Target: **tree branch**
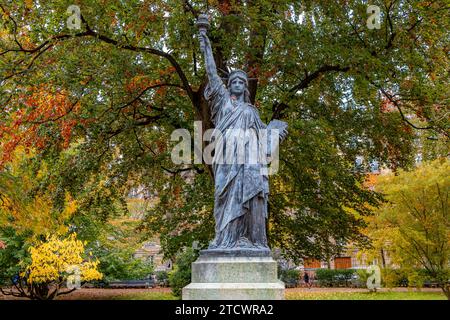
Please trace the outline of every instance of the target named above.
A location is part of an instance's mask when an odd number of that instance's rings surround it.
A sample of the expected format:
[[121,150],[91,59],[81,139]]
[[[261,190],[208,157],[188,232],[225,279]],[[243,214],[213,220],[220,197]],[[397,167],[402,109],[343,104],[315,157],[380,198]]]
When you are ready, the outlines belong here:
[[186,11],[191,12],[195,19],[197,20],[199,13],[199,11],[194,8],[193,7],[190,3],[189,0],[184,0],[183,5]]
[[56,295],[57,296],[69,294],[75,291],[76,290],[78,289],[76,288],[72,288],[74,289],[71,289],[67,291],[60,292],[58,291]]
[[294,86],[288,91],[289,93],[294,94],[299,90],[307,88],[311,82],[317,78],[324,73],[329,72],[337,71],[340,72],[346,72],[351,69],[349,68],[351,67],[345,67],[329,65],[324,65],[312,73],[306,75],[304,79]]
[[415,129],[422,130],[426,130],[433,129],[433,127],[431,126],[423,127],[419,127],[410,122],[406,117],[403,112],[397,100],[396,100],[380,86],[376,86],[373,82],[370,82],[374,85],[379,89],[388,100],[394,104],[394,105],[398,110],[402,118],[402,120]]
[[187,171],[194,170],[198,173],[203,173],[204,171],[204,169],[195,167],[196,166],[185,168],[180,168],[175,170],[171,170],[161,165],[161,168],[165,171],[171,174],[175,175],[181,172]]
[[171,54],[154,48],[142,47],[126,44],[121,44],[119,41],[98,33],[91,28],[83,16],[80,17],[86,28],[86,31],[74,34],[62,34],[54,36],[32,49],[26,49],[18,43],[19,49],[8,49],[0,54],[12,51],[17,52],[34,53],[39,52],[33,59],[31,65],[34,61],[34,60],[42,54],[41,49],[46,48],[42,51],[48,50],[55,42],[66,39],[80,37],[93,37],[101,41],[126,50],[130,50],[136,52],[143,52],[162,57],[169,61],[170,63],[175,69],[183,85],[182,87],[187,93],[191,101],[194,102],[194,93],[185,74],[177,61]]
[[183,87],[186,91],[192,103],[194,102],[194,93],[192,89],[186,76],[181,67],[176,60],[172,55],[166,52],[157,49],[144,47],[139,47],[131,45],[122,45],[116,40],[103,35],[97,33],[90,28],[89,25],[82,15],[81,19],[85,25],[87,32],[86,30],[88,36],[93,36],[102,41],[116,46],[120,48],[137,52],[146,52],[158,56],[162,57],[168,60],[175,69],[181,80],[183,85]]
[[[305,72],[305,77],[297,84],[292,87],[288,90],[288,97],[292,97],[296,94],[298,90],[306,89],[311,83],[313,81],[323,74],[327,72],[347,72],[351,67],[345,67],[329,65],[323,65],[315,71],[313,73],[309,73]],[[271,119],[279,119],[282,115],[283,111],[290,107],[284,102],[274,102],[272,109],[273,113]]]

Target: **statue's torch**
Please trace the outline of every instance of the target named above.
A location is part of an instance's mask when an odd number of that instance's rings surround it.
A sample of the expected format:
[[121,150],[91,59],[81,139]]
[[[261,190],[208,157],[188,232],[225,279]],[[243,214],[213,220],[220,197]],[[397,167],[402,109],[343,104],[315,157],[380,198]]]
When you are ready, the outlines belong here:
[[206,34],[207,31],[210,27],[208,16],[207,14],[199,14],[196,24],[197,28],[198,27],[200,34]]
[[205,37],[207,37],[207,30],[208,30],[210,26],[208,16],[207,14],[200,14],[196,22],[196,26],[198,27],[199,31],[200,48],[201,52],[205,52]]

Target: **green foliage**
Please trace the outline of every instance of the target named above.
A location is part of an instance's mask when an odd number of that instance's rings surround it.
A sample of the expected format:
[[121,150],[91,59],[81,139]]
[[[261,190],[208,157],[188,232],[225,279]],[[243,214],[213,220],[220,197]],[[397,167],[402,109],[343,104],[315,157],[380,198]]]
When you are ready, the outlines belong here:
[[332,286],[334,281],[335,271],[331,269],[319,269],[317,270],[316,271],[316,278],[318,281],[320,286]]
[[157,282],[158,285],[163,287],[167,287],[170,285],[169,278],[169,273],[166,271],[159,271],[155,273]]
[[175,261],[173,270],[169,274],[169,283],[173,294],[177,297],[181,297],[182,293],[182,288],[188,285],[191,281],[191,267],[192,263],[196,260],[198,256],[198,252],[191,248],[187,248],[178,254]]
[[293,269],[281,270],[279,268],[278,273],[278,278],[286,284],[293,285],[291,286],[295,286],[299,283],[300,279],[300,270]]
[[366,287],[368,277],[370,276],[366,271],[366,269],[357,269],[356,272],[356,274],[358,278],[359,285],[362,286]]
[[96,255],[100,261],[99,269],[104,275],[104,281],[108,282],[116,280],[129,280],[144,279],[152,274],[154,267],[152,262],[133,257],[133,249],[113,249],[112,251],[106,252],[102,255]]
[[381,268],[381,276],[382,286],[389,288],[400,287],[404,287],[408,286],[408,273],[406,269]]
[[159,271],[155,273],[156,277],[159,281],[163,281],[169,278],[167,277],[169,276],[167,271]]
[[145,257],[141,258],[135,257],[136,250],[142,247],[141,235],[135,231],[139,224],[139,220],[126,216],[119,217],[113,219],[109,219],[107,224],[98,230],[97,239],[91,243],[90,248],[95,256],[99,258],[100,262],[100,271],[104,274],[106,282],[116,280],[124,280],[143,279],[149,277],[153,272],[154,266],[150,260]]
[[[48,168],[45,163],[35,163],[35,155],[25,152],[23,148],[18,148],[11,156],[11,160],[0,172],[0,240],[5,243],[5,248],[0,249],[0,285],[17,285],[21,282],[25,282],[24,277],[19,275],[31,264],[31,259],[29,248],[39,242],[44,240],[47,234],[59,235],[67,233],[69,229],[70,221],[77,208],[76,203],[68,193],[63,193],[60,204],[53,201],[51,188],[43,191],[38,187],[48,172]],[[22,289],[14,294],[29,297],[34,297]],[[26,287],[26,282],[21,286]],[[44,294],[36,296],[46,296]]]
[[12,285],[12,280],[16,277],[18,277],[24,265],[28,265],[31,261],[30,255],[28,249],[30,244],[27,240],[31,234],[24,234],[18,235],[13,228],[5,228],[0,226],[0,240],[4,242],[6,246],[5,248],[0,250],[0,287],[4,285],[7,286]]
[[383,286],[390,288],[399,287],[414,287],[419,289],[423,287],[426,283],[431,284],[438,284],[437,279],[430,274],[426,269],[420,268],[382,268],[381,271],[381,278]]
[[[382,29],[367,29],[367,2],[356,0],[331,3],[327,1],[189,1],[191,8],[179,0],[157,1],[79,1],[83,22],[78,30],[67,29],[67,7],[74,3],[64,0],[48,1],[6,0],[0,8],[0,167],[17,144],[39,152],[38,164],[45,160],[53,170],[39,186],[44,190],[52,186],[54,203],[62,205],[66,191],[80,201],[79,213],[72,220],[81,239],[101,237],[102,227],[109,217],[126,212],[124,197],[131,188],[142,187],[160,198],[160,202],[146,213],[140,229],[151,235],[159,235],[166,258],[173,257],[180,249],[196,240],[204,247],[214,234],[212,177],[208,165],[174,165],[170,159],[170,133],[177,128],[192,130],[193,120],[202,120],[205,129],[211,128],[210,113],[203,97],[205,82],[194,22],[197,13],[204,10],[211,14],[210,34],[219,68],[246,68],[257,79],[250,88],[264,122],[276,117],[288,121],[290,134],[281,149],[280,175],[272,177],[269,216],[270,245],[282,248],[287,257],[297,260],[306,257],[328,260],[339,253],[347,242],[368,246],[368,238],[360,232],[370,211],[366,204],[377,206],[381,200],[379,195],[364,188],[363,184],[369,161],[376,158],[383,167],[395,169],[412,167],[414,153],[423,147],[428,159],[448,154],[448,118],[445,107],[448,96],[448,46],[449,12],[444,1],[396,1],[387,6],[380,1]],[[360,171],[354,169],[354,160],[358,154],[366,159]],[[422,132],[423,146],[415,146],[416,132]],[[179,176],[185,173],[191,174],[191,181]]]
[[448,240],[450,236],[450,226],[449,203],[450,182],[448,178],[448,173],[450,169],[450,162],[446,157],[430,162],[425,162],[410,172],[401,170],[397,175],[388,175],[380,179],[376,187],[385,194],[388,202],[377,211],[375,216],[369,220],[368,235],[377,240],[372,249],[367,253],[379,252],[383,248],[387,250],[392,258],[392,262],[401,268],[409,271],[405,277],[415,285],[420,286],[424,275],[418,274],[413,270],[424,269],[430,278],[438,282],[446,295],[450,296],[450,291],[448,281],[450,277],[450,244]]
[[[70,163],[81,155],[78,143],[73,143],[64,151],[44,161],[37,156],[23,152],[16,152],[12,162],[5,166],[4,172],[0,172],[0,198],[13,204],[13,210],[1,205],[0,210],[0,237],[6,244],[6,250],[0,250],[1,282],[11,284],[10,279],[18,274],[19,266],[24,265],[29,258],[28,248],[31,242],[41,239],[47,233],[75,231],[79,234],[79,239],[89,242],[89,249],[100,261],[100,270],[105,276],[104,281],[144,278],[152,273],[153,267],[151,263],[133,258],[133,252],[140,244],[139,237],[135,232],[138,222],[122,218],[127,214],[127,205],[122,203],[123,197],[113,183],[108,183],[108,177],[101,175],[92,176],[86,170],[83,175],[75,175],[77,168]],[[78,198],[70,212],[65,209],[68,205],[66,199],[67,193],[72,193]],[[36,199],[45,199],[38,203]]]
[[424,284],[425,280],[423,274],[417,271],[413,271],[408,274],[408,285],[411,287],[422,288]]
[[213,195],[214,187],[210,178],[207,173],[194,175],[193,181],[188,181],[177,175],[160,179],[158,183],[166,183],[166,187],[159,192],[159,201],[157,205],[148,210],[146,217],[141,226],[153,234],[158,234],[166,258],[172,258],[182,247],[191,247],[194,241],[198,242],[200,248],[205,248],[214,235],[214,221],[212,213],[213,211]]
[[316,280],[318,280],[320,286],[328,287],[343,286],[348,286],[349,282],[352,278],[356,271],[352,269],[316,269]]
[[168,272],[166,271],[158,271],[155,273],[158,279],[168,279]]

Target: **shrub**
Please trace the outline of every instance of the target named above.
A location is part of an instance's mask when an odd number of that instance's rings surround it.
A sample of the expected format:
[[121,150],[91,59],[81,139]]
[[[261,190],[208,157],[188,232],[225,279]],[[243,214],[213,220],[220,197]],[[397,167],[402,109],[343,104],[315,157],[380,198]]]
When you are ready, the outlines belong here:
[[367,280],[370,275],[371,274],[367,274],[366,269],[356,269],[354,274],[352,275],[352,279],[350,282],[350,286],[356,288],[367,288]]
[[408,273],[408,286],[411,287],[415,287],[419,289],[423,287],[425,279],[425,277],[423,273],[419,270],[414,270]]
[[424,269],[404,268],[394,269],[386,268],[382,270],[382,282],[385,286],[390,288],[395,287],[411,287],[422,288],[426,284],[437,283],[437,280],[430,276],[429,272]]
[[181,297],[182,292],[182,288],[188,285],[191,281],[191,266],[193,262],[197,259],[198,255],[198,251],[191,248],[187,248],[186,250],[178,254],[175,260],[174,268],[169,274],[169,283],[173,293],[177,297]]
[[159,271],[155,273],[158,285],[163,286],[163,287],[168,286],[169,282],[169,276],[167,271]]
[[333,285],[334,277],[334,270],[330,269],[320,269],[316,270],[316,278],[320,286],[329,287],[330,287]]
[[159,271],[155,273],[157,279],[160,280],[164,280],[168,279],[168,272],[166,271]]
[[287,287],[294,287],[298,285],[298,282],[300,278],[300,271],[295,269],[282,269],[284,270],[280,270],[279,275],[280,280],[284,282],[285,283]]
[[351,269],[338,269],[340,270],[335,270],[335,279],[339,280],[340,281],[344,281],[346,286],[348,285],[348,281],[350,281],[355,273],[355,270]]
[[352,278],[356,271],[352,269],[317,269],[316,272],[316,278],[318,281],[320,286],[330,287],[335,286],[349,286],[349,282]]
[[408,279],[408,272],[404,269],[399,269],[383,268],[381,271],[381,277],[382,285],[389,288],[398,287],[407,287],[409,282]]
[[[37,241],[36,244],[29,247],[30,258],[29,262],[15,277],[13,281],[14,287],[18,292],[12,290],[6,291],[0,290],[3,294],[19,297],[26,297],[30,299],[47,300],[53,299],[60,295],[69,293],[73,291],[83,282],[99,280],[104,276],[98,270],[99,261],[91,259],[85,252],[85,243],[77,239],[76,232],[63,238],[57,235],[50,235],[46,236],[45,241]],[[68,290],[64,291],[60,290],[66,286]]]
[[151,261],[133,257],[134,249],[132,248],[110,248],[112,249],[105,250],[99,254],[100,266],[100,270],[104,275],[104,280],[106,283],[118,280],[132,280],[145,278],[152,274],[154,267]]
[[365,285],[366,285],[369,275],[366,270],[367,269],[359,269],[355,271],[358,277],[358,280]]
[[30,234],[17,234],[13,228],[1,228],[4,226],[0,226],[0,234],[4,236],[2,239],[6,246],[0,250],[0,287],[5,286],[12,286],[13,280],[18,277],[21,270],[21,265],[27,265],[31,264],[31,257],[28,249],[31,244],[27,243],[26,238]]

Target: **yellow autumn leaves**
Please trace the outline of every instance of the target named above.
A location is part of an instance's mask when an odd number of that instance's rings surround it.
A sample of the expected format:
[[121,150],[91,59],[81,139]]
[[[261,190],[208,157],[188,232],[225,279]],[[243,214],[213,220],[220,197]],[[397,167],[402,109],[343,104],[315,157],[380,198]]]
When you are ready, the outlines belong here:
[[52,194],[54,186],[50,185],[47,192],[40,192],[31,197],[26,197],[39,183],[47,173],[48,169],[46,163],[41,164],[40,170],[35,174],[29,165],[25,165],[29,159],[33,156],[33,153],[27,154],[23,147],[20,147],[14,152],[12,160],[8,165],[8,175],[0,176],[0,225],[4,227],[11,227],[19,234],[31,231],[34,237],[51,233],[66,234],[68,231],[67,222],[75,213],[78,207],[77,201],[67,192],[65,193],[64,204],[63,208],[56,211],[52,199]]
[[[35,173],[27,161],[33,154],[27,154],[23,148],[18,148],[4,173],[0,172],[0,226],[13,229],[16,234],[28,235],[26,240],[31,246],[29,250],[31,262],[27,259],[21,261],[22,271],[20,275],[30,284],[48,284],[55,283],[60,284],[69,279],[71,275],[76,274],[80,281],[88,281],[101,279],[102,275],[98,270],[99,261],[85,258],[85,243],[77,239],[77,233],[68,235],[70,219],[75,215],[78,208],[78,202],[67,192],[65,193],[64,204],[61,208],[55,208],[52,198],[55,186],[51,185],[45,191],[34,194],[31,192],[46,174],[48,169],[45,162],[41,164],[39,171]],[[45,235],[45,241],[40,240]]]
[[68,270],[78,268],[80,277],[80,281],[87,281],[98,280],[102,278],[102,274],[97,269],[99,262],[98,260],[93,261],[84,259],[83,257],[85,250],[83,242],[77,239],[76,232],[66,238],[61,239],[54,235],[47,235],[46,241],[35,246],[30,247],[31,263],[25,270],[22,275],[27,277],[28,284],[39,283],[45,283],[64,280],[69,276]]

